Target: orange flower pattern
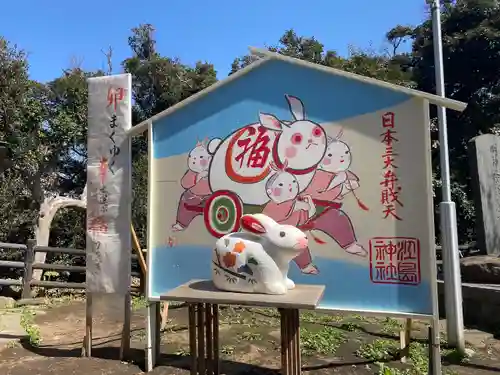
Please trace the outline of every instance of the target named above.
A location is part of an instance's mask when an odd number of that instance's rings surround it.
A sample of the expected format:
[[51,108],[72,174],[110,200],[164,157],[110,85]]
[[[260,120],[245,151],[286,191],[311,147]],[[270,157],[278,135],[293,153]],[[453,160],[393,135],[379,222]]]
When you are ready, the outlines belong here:
[[233,252],[240,253],[242,253],[245,249],[246,248],[245,244],[241,241],[239,242],[238,242],[234,245]]
[[222,259],[226,267],[231,268],[235,266],[236,262],[236,256],[235,254],[231,252],[226,252]]

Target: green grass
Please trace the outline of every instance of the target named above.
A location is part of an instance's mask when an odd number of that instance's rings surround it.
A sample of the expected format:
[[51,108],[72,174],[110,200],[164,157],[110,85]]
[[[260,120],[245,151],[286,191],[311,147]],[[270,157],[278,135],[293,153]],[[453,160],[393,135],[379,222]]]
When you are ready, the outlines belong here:
[[132,309],[133,310],[138,310],[144,308],[146,308],[148,304],[148,302],[146,298],[142,296],[133,296],[131,301]]
[[38,346],[41,342],[41,336],[39,328],[34,324],[34,320],[35,312],[25,307],[22,311],[20,322],[21,326],[25,331],[28,336],[29,341],[30,345],[34,346],[34,347]]
[[314,331],[304,328],[300,328],[301,342],[301,353],[308,356],[315,354],[334,354],[342,343],[346,342],[346,337],[344,333],[338,329],[331,327],[325,327],[318,331]]

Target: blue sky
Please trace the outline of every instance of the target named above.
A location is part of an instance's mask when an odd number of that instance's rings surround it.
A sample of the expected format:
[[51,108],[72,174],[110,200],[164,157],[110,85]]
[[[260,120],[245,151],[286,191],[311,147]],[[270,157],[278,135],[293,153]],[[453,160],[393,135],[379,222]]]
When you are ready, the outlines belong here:
[[120,62],[130,54],[127,41],[131,28],[143,23],[152,23],[157,29],[156,37],[160,54],[180,58],[183,63],[194,64],[198,59],[214,63],[220,79],[226,75],[234,58],[246,54],[248,45],[262,47],[275,44],[286,29],[294,28],[299,35],[316,37],[329,49],[334,49],[345,56],[349,45],[378,50],[383,49],[385,32],[398,23],[415,25],[425,18],[425,0],[312,0],[308,2],[295,0],[255,0],[244,2],[229,0],[194,1],[182,0],[117,1],[89,0],[82,1],[54,0],[45,1],[29,0],[6,0],[2,6],[3,12],[0,24],[0,35],[29,53],[30,73],[33,79],[47,81],[59,76],[64,68],[69,67],[73,57],[82,62],[82,67],[86,69],[105,68],[105,58],[101,51],[111,45],[114,50],[114,71],[120,72]]

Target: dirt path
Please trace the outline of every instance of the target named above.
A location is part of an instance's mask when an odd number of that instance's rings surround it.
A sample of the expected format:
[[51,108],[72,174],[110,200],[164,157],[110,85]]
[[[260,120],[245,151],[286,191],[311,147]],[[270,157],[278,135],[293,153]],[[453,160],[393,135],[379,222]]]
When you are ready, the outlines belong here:
[[[140,301],[136,301],[132,322],[132,348],[129,362],[118,362],[122,313],[120,303],[106,299],[106,309],[102,303],[96,306],[94,318],[94,346],[92,359],[81,358],[81,343],[84,333],[85,302],[77,301],[66,305],[24,310],[25,326],[29,340],[23,340],[20,344],[5,348],[0,353],[0,373],[7,375],[89,374],[128,375],[141,373],[144,362],[145,330],[145,311]],[[411,346],[410,363],[403,365],[397,359],[397,335],[401,327],[400,322],[394,319],[384,319],[351,315],[328,315],[304,312],[301,317],[302,323],[301,329],[303,365],[305,374],[353,374],[416,375],[427,374],[427,347],[425,338],[426,326],[421,322],[415,322],[412,335],[415,339]],[[223,374],[276,374],[279,366],[279,322],[275,311],[267,309],[224,308],[221,312],[221,352]],[[452,350],[442,349],[445,374],[476,375],[500,373],[500,342],[485,334],[471,330],[466,336],[473,344],[476,355],[469,361],[461,360]],[[186,308],[170,308],[169,324],[162,336],[162,355],[159,366],[153,371],[154,375],[189,373],[187,322]],[[381,373],[381,366],[388,369]]]

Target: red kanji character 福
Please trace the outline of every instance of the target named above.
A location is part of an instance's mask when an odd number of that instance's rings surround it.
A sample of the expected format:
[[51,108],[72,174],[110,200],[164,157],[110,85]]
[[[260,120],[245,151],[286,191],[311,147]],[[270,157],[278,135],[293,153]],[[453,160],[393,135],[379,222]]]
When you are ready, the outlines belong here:
[[235,158],[235,160],[240,162],[240,169],[243,165],[245,155],[247,155],[247,159],[246,166],[252,168],[262,168],[266,166],[271,150],[268,146],[271,138],[266,134],[267,130],[263,127],[259,127],[256,138],[252,143],[252,138],[256,133],[256,129],[250,126],[247,130],[248,134],[246,138],[237,141],[237,145],[244,149]]

